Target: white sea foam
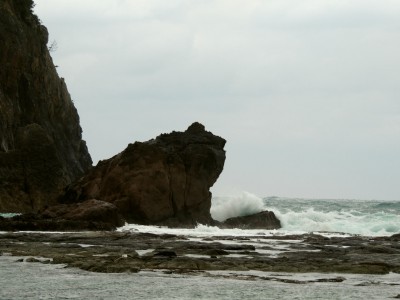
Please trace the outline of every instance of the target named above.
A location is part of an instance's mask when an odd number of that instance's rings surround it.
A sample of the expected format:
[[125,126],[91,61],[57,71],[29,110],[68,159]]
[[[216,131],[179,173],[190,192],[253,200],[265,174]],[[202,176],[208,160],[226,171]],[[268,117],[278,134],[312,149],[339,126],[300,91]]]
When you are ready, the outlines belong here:
[[[281,222],[282,228],[278,230],[257,230],[223,229],[199,224],[196,229],[173,229],[155,226],[127,225],[118,230],[149,232],[159,234],[167,233],[197,237],[218,236],[239,236],[274,235],[301,234],[311,232],[324,234],[330,236],[339,234],[356,234],[366,236],[389,236],[400,233],[400,201],[382,201],[374,200],[364,201],[360,200],[324,199],[303,199],[270,197],[262,199],[248,192],[243,192],[236,196],[222,197],[214,197],[212,201],[211,214],[214,219],[221,221],[231,217],[248,215],[265,210],[272,210]],[[62,234],[66,232],[58,232]]]
[[213,198],[212,202],[211,211],[210,209],[211,214],[214,219],[219,221],[223,221],[229,218],[239,216],[244,216],[260,212],[264,210],[264,203],[262,199],[250,193],[246,192],[242,192],[240,195],[227,197],[217,197]]
[[315,232],[357,234],[367,236],[389,236],[400,232],[400,201],[373,201],[333,199],[302,199],[271,197],[262,199],[248,192],[243,192],[237,196],[223,197],[215,197],[212,201],[211,214],[214,219],[221,221],[231,217],[248,215],[259,212],[263,210],[269,210],[273,211],[281,222],[282,228],[277,232],[285,234]]
[[158,234],[168,234],[183,235],[189,237],[199,238],[221,236],[254,236],[261,235],[259,236],[273,235],[278,234],[276,230],[253,230],[231,229],[223,229],[213,226],[209,226],[200,224],[195,228],[170,228],[162,226],[152,226],[133,224],[126,224],[126,225],[117,229],[117,230],[122,232],[127,231]]
[[394,216],[387,216],[387,219],[380,218],[373,214],[366,216],[357,216],[350,213],[326,212],[320,212],[310,208],[304,211],[300,212],[289,211],[291,212],[281,213],[277,210],[274,211],[278,218],[281,220],[282,228],[287,231],[298,230],[300,229],[309,232],[320,232],[324,231],[331,232],[343,232],[353,234],[358,234],[368,236],[386,236],[395,234],[400,232],[400,221],[398,217],[395,220]]
[[15,216],[21,215],[21,213],[0,213],[0,217],[9,218],[11,218]]
[[[341,232],[351,234],[357,234],[367,236],[389,236],[400,232],[400,211],[393,209],[393,204],[386,209],[382,209],[384,201],[366,201],[350,200],[344,201],[338,200],[276,199],[269,201],[271,199],[266,199],[266,209],[272,210],[281,221],[282,229],[286,231],[302,230],[308,232]],[[396,203],[400,206],[400,202]]]

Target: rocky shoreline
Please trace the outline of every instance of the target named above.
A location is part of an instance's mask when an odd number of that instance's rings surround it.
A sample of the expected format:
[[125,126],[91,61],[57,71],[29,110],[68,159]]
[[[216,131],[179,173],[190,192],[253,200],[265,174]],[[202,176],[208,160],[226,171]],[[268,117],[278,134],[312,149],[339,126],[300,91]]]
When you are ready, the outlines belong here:
[[[292,235],[266,234],[266,230],[282,228],[273,212],[264,211],[250,216],[232,218],[222,222],[213,221],[210,212],[212,195],[210,190],[223,170],[226,157],[224,139],[206,130],[202,124],[195,122],[182,132],[164,133],[148,141],[129,144],[122,152],[94,166],[82,134],[78,113],[70,96],[64,79],[59,77],[48,48],[48,31],[33,13],[34,2],[6,0],[0,3],[0,38],[2,42],[0,60],[0,192],[0,212],[24,214],[10,218],[0,217],[0,257],[12,257],[16,263],[58,264],[91,272],[112,273],[138,273],[146,271],[155,271],[167,274],[186,274],[249,280],[269,280],[299,284],[319,282],[342,282],[346,278],[333,273],[350,274],[400,274],[400,233],[389,237],[370,237],[314,234]],[[200,236],[185,234],[148,233],[139,231],[113,231],[127,222],[145,225],[160,225],[178,228],[195,226],[199,223],[222,228],[256,229],[261,231],[253,236],[238,235],[234,236]],[[265,272],[310,273],[329,273],[329,278],[318,278],[311,281],[297,280],[276,276],[265,276]]]
[[91,232],[67,232],[63,233],[39,232],[4,232],[0,234],[0,255],[7,255],[27,257],[18,261],[59,264],[94,272],[110,273],[137,272],[144,270],[161,270],[167,273],[202,273],[212,271],[252,271],[275,272],[300,272],[374,274],[400,273],[400,234],[388,237],[334,236],[328,237],[316,234],[290,235],[222,236],[197,237],[171,234],[157,234],[138,232],[93,231]]

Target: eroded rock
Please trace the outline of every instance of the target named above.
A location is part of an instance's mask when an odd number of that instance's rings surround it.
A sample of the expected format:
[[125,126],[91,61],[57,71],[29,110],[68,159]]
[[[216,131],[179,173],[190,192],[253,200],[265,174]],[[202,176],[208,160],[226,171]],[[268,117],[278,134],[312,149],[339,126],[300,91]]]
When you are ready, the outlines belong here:
[[198,223],[207,224],[213,223],[210,213],[211,201],[210,187],[214,184],[223,169],[225,158],[224,144],[225,140],[205,130],[204,126],[198,123],[194,123],[184,132],[173,132],[169,134],[162,134],[155,139],[145,142],[136,142],[130,145],[121,153],[107,160],[102,161],[79,180],[69,186],[61,200],[62,203],[77,203],[91,198],[113,203],[128,222],[144,224],[160,224],[178,227],[183,226],[193,226]]

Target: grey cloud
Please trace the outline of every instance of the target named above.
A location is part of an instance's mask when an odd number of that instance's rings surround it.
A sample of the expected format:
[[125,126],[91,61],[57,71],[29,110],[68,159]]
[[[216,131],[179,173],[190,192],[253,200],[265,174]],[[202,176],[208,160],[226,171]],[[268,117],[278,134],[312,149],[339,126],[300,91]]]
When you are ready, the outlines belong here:
[[375,1],[306,1],[284,0],[275,1],[207,0],[203,1],[119,0],[88,1],[66,0],[51,1],[37,0],[36,11],[49,29],[51,39],[57,40],[59,47],[53,55],[61,75],[65,78],[80,113],[85,136],[95,160],[111,156],[135,140],[147,140],[162,132],[185,129],[194,120],[204,122],[207,129],[227,138],[228,159],[225,170],[215,188],[216,193],[222,194],[230,187],[242,188],[262,196],[266,195],[400,199],[394,178],[399,178],[400,120],[399,81],[400,59],[397,53],[400,47],[400,3],[391,0]]

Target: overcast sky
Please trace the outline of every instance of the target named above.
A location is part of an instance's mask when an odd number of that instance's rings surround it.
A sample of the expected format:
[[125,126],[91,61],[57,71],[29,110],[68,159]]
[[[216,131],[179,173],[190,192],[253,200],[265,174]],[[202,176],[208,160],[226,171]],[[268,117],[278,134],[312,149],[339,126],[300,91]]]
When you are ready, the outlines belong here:
[[227,158],[224,171],[213,188],[214,195],[230,195],[244,190],[263,197],[272,195],[292,197],[400,200],[400,1],[396,0],[177,0],[36,0],[35,11],[50,32],[50,43],[55,39],[58,47],[52,55],[60,76],[64,77],[81,119],[83,134],[95,163],[100,159],[108,158],[121,151],[132,141],[145,141],[172,130],[184,131],[194,120],[203,123],[209,131],[226,139]]

